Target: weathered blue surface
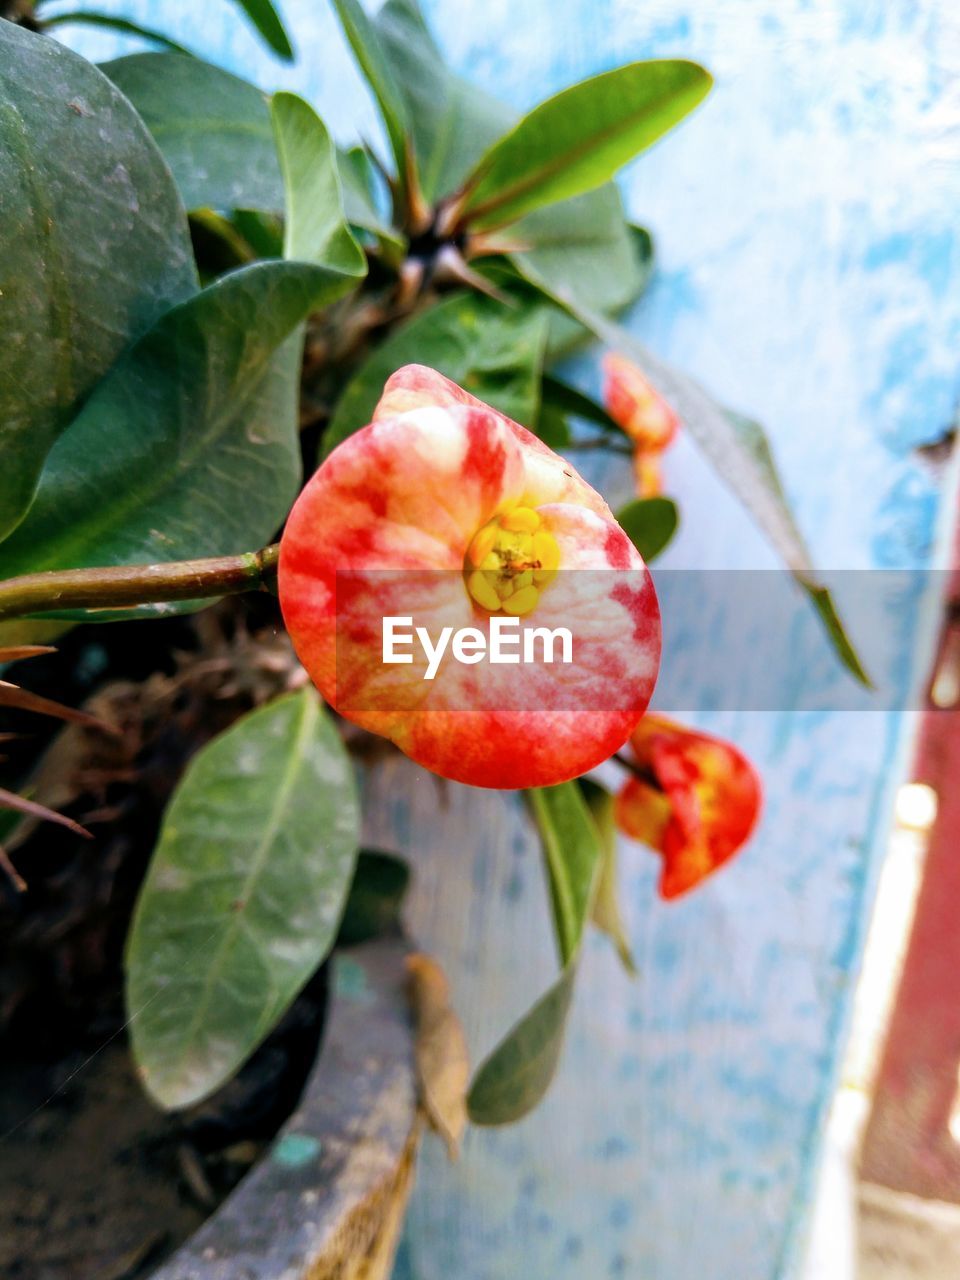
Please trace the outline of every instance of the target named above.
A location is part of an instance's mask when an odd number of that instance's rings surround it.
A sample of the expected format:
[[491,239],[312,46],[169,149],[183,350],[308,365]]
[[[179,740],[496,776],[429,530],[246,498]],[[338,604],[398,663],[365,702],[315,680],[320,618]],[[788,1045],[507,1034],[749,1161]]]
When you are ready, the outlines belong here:
[[[768,423],[789,490],[819,563],[832,568],[910,568],[930,558],[937,493],[908,451],[951,419],[960,346],[959,10],[931,0],[466,0],[428,5],[444,47],[479,82],[521,107],[579,77],[637,56],[679,54],[701,58],[717,75],[715,94],[688,125],[632,168],[624,182],[631,212],[658,233],[660,275],[633,322],[655,350],[697,374],[716,394]],[[631,984],[599,938],[589,945],[562,1074],[541,1112],[511,1131],[471,1134],[460,1166],[450,1169],[436,1143],[426,1152],[401,1270],[418,1280],[604,1280],[780,1280],[794,1262],[888,815],[904,725],[895,714],[790,712],[806,674],[801,664],[785,678],[780,712],[711,714],[702,720],[745,746],[765,774],[768,803],[761,833],[738,862],[692,899],[667,907],[653,900],[655,860],[641,848],[625,846],[623,874],[628,916],[644,976]],[[412,924],[448,966],[475,1054],[482,1055],[553,973],[544,894],[530,836],[512,800],[446,787],[399,764],[377,786],[385,801],[370,818],[371,837],[412,851],[420,864]],[[301,65],[286,71],[260,50],[224,0],[179,17],[161,0],[101,0],[99,7],[140,14],[266,87],[293,86],[313,98],[340,139],[377,135],[373,116],[323,0],[288,0],[282,5],[301,46]],[[685,526],[666,563],[678,567],[766,567],[775,563],[743,514],[685,443],[672,454],[667,477],[684,502]],[[681,623],[723,639],[731,607],[719,585]],[[906,684],[915,648],[894,592],[885,620],[903,639],[886,675]],[[85,34],[76,46],[106,57],[120,46]],[[710,706],[690,669],[692,699]]]

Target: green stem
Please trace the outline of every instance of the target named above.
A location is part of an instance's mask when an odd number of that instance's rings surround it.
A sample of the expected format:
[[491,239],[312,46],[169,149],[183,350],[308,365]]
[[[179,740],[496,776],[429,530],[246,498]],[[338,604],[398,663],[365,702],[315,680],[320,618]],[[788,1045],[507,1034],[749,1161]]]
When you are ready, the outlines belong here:
[[0,620],[45,613],[79,609],[115,609],[145,604],[210,598],[256,590],[274,591],[280,545],[274,544],[256,552],[188,561],[43,572],[0,581]]

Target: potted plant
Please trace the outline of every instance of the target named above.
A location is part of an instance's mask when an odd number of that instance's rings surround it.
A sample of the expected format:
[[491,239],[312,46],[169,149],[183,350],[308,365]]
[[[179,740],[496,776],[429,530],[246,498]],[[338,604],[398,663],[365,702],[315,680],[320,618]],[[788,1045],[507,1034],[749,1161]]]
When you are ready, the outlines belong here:
[[[647,568],[675,531],[677,506],[660,492],[659,459],[682,424],[768,529],[853,674],[866,678],[790,519],[763,432],[642,349],[614,318],[646,288],[654,258],[650,235],[627,222],[613,178],[619,168],[682,120],[709,91],[709,74],[686,60],[632,63],[573,86],[518,119],[447,70],[412,0],[389,0],[374,20],[353,0],[337,0],[337,11],[382,115],[390,158],[363,144],[339,151],[308,102],[262,90],[180,50],[134,55],[95,68],[45,35],[44,6],[14,5],[0,24],[0,304],[6,338],[0,353],[0,616],[4,661],[16,665],[0,689],[11,736],[4,776],[4,984],[0,1033],[36,1060],[41,1091],[13,1082],[9,1128],[65,1087],[106,1039],[123,1077],[129,1046],[151,1118],[122,1149],[161,1151],[170,1177],[209,1212],[265,1151],[270,1152],[160,1276],[226,1275],[241,1256],[262,1276],[363,1262],[387,1269],[416,1136],[415,1101],[455,1149],[462,1125],[519,1120],[543,1097],[558,1064],[583,935],[591,917],[630,959],[618,912],[611,832],[615,823],[662,854],[664,895],[686,893],[744,845],[760,807],[759,781],[736,747],[645,714],[659,663],[659,612]],[[383,852],[362,855],[355,768],[368,776],[395,748],[453,783],[523,791],[542,842],[561,963],[559,977],[467,1082],[462,1046],[441,976],[426,960],[411,966],[416,1047],[406,1018],[407,966],[393,935],[405,870]],[[473,660],[491,656],[495,632],[524,637],[562,602],[584,616],[570,643],[592,655],[564,686],[543,651],[519,684],[478,685]],[[585,451],[632,459],[638,496],[615,514],[575,468]],[[180,1242],[155,1222],[123,1256],[85,1261],[99,1275],[144,1275]],[[602,404],[559,376],[562,355],[595,338],[609,348]],[[389,935],[341,963],[328,1001],[324,963],[334,946],[374,934]],[[426,611],[464,621],[434,637],[404,618],[411,592]],[[276,49],[290,46],[270,5],[244,5]],[[585,775],[615,755],[623,772],[617,795]],[[344,1091],[355,1076],[364,1084],[345,1115]],[[38,1205],[33,1227],[47,1235],[50,1206]],[[377,1158],[350,1162],[351,1141]]]

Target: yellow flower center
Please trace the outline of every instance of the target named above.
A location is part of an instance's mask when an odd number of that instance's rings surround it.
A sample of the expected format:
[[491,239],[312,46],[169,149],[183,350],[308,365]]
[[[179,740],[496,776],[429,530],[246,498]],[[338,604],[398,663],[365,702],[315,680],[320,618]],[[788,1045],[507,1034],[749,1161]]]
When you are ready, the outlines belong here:
[[467,552],[464,568],[466,587],[472,599],[490,613],[502,611],[515,616],[526,616],[537,606],[542,591],[554,577],[559,566],[560,552],[556,538],[544,528],[537,512],[530,507],[516,506],[493,518],[476,533]]

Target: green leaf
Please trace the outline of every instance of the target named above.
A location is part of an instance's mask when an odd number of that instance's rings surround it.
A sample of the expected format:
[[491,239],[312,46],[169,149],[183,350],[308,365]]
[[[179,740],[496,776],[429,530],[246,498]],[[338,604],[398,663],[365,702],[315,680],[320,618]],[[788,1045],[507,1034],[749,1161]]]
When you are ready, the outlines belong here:
[[573,437],[568,420],[563,411],[541,401],[540,409],[534,429],[537,436],[549,447],[555,450],[561,450],[569,446],[572,442]]
[[0,333],[0,455],[0,538],[17,525],[31,503],[47,453],[88,394],[130,341],[146,331],[167,308],[196,292],[197,282],[186,218],[164,160],[131,105],[98,70],[56,42],[0,20]]
[[523,425],[536,422],[539,403],[539,386],[545,335],[545,318],[541,311],[509,308],[476,294],[455,293],[408,321],[377,348],[344,389],[324,438],[325,454],[369,422],[388,376],[407,363],[428,364]]
[[616,513],[616,519],[647,563],[651,563],[666,547],[673,538],[679,523],[679,515],[676,503],[667,497],[657,496],[629,502]]
[[834,649],[843,664],[857,680],[867,688],[874,688],[874,683],[864,667],[847,633],[828,588],[806,572],[793,575],[811,601]]
[[193,757],[169,805],[134,916],[126,954],[126,994],[134,1057],[148,1092],[162,1107],[179,1109],[203,1099],[229,1079],[276,1024],[333,944],[352,875],[359,830],[359,807],[351,764],[335,729],[311,687],[279,699],[241,718]]
[[545,374],[542,381],[542,399],[543,405],[602,427],[621,439],[623,438],[622,428],[612,419],[604,407],[582,392],[551,375]]
[[712,82],[708,72],[697,64],[682,60],[636,62],[591,78],[569,88],[538,105],[480,159],[468,184],[463,209],[464,221],[474,228],[503,226],[543,206],[587,192],[605,183],[631,158],[657,140],[703,100]]
[[622,916],[618,878],[618,846],[614,815],[614,798],[608,790],[586,778],[581,778],[578,783],[595,823],[601,843],[603,853],[591,918],[594,925],[611,939],[625,970],[633,977],[638,972]]
[[286,194],[284,254],[286,258],[324,265],[358,277],[366,273],[366,258],[346,223],[334,149],[325,126],[310,106],[300,98],[290,93],[277,93],[272,103],[273,124]]
[[471,1121],[481,1125],[509,1124],[523,1117],[539,1103],[550,1085],[559,1062],[584,930],[591,914],[603,858],[601,840],[583,796],[575,781],[527,793],[539,828],[550,881],[556,933],[563,968],[559,978],[515,1026],[480,1067],[471,1086],[468,1103]]
[[164,561],[242,552],[266,542],[284,518],[299,486],[300,458],[297,419],[301,322],[312,309],[342,294],[353,283],[350,277],[301,263],[264,262],[231,273],[167,314],[118,361],[51,452],[37,496],[26,520],[0,548],[0,578],[43,569]]
[[514,123],[515,112],[458,76],[446,66],[414,0],[387,0],[374,21],[383,51],[404,103],[423,194],[430,203],[456,189],[488,147]]
[[410,868],[400,857],[378,850],[364,849],[359,852],[355,874],[338,934],[338,945],[356,945],[372,938],[396,931],[400,928],[400,912],[410,881]]
[[59,25],[70,24],[93,26],[107,29],[148,40],[169,50],[189,55],[189,50],[175,41],[158,31],[110,14],[87,10],[59,12],[48,18],[42,18],[42,26],[45,30]]
[[197,58],[167,53],[144,53],[106,62],[102,69],[134,105],[162,151],[189,210],[210,207],[221,211],[241,208],[281,212],[284,206],[284,189],[278,161],[267,96],[255,86]]
[[471,1122],[479,1126],[495,1126],[515,1123],[535,1108],[546,1094],[557,1071],[563,1046],[565,1028],[575,987],[576,969],[571,966],[563,970],[559,978],[512,1029],[475,1073],[468,1097],[468,1111]]
[[341,182],[344,210],[348,223],[375,236],[392,250],[394,257],[399,263],[406,249],[406,239],[391,225],[380,209],[376,189],[376,177],[369,155],[362,147],[356,146],[337,152],[337,163]]
[[527,795],[540,832],[543,850],[549,873],[555,925],[561,962],[564,966],[576,958],[590,910],[600,855],[598,835],[580,791],[574,782],[532,790]]
[[293,61],[294,51],[287,33],[273,3],[269,0],[234,0],[243,10],[269,47],[284,60]]
[[641,240],[626,222],[620,193],[612,182],[591,192],[534,212],[511,229],[511,234],[530,247],[524,251],[511,254],[511,260],[522,274],[547,283],[551,290],[569,292],[581,305],[607,313],[617,313],[636,300],[646,288],[652,273],[652,242]]
[[409,132],[409,122],[403,95],[394,75],[377,29],[369,18],[358,0],[333,0],[343,28],[361,70],[377,102],[401,180],[405,175],[407,163],[407,136]]
[[578,304],[569,291],[553,291],[541,280],[539,286],[609,347],[623,351],[636,363],[677,412],[684,426],[724,482],[738,496],[813,603],[840,661],[860,683],[872,688],[872,683],[845,631],[829,589],[817,579],[807,547],[790,510],[767,437],[759,423],[717,404],[697,382],[682,374],[648,351],[631,333],[604,316]]

